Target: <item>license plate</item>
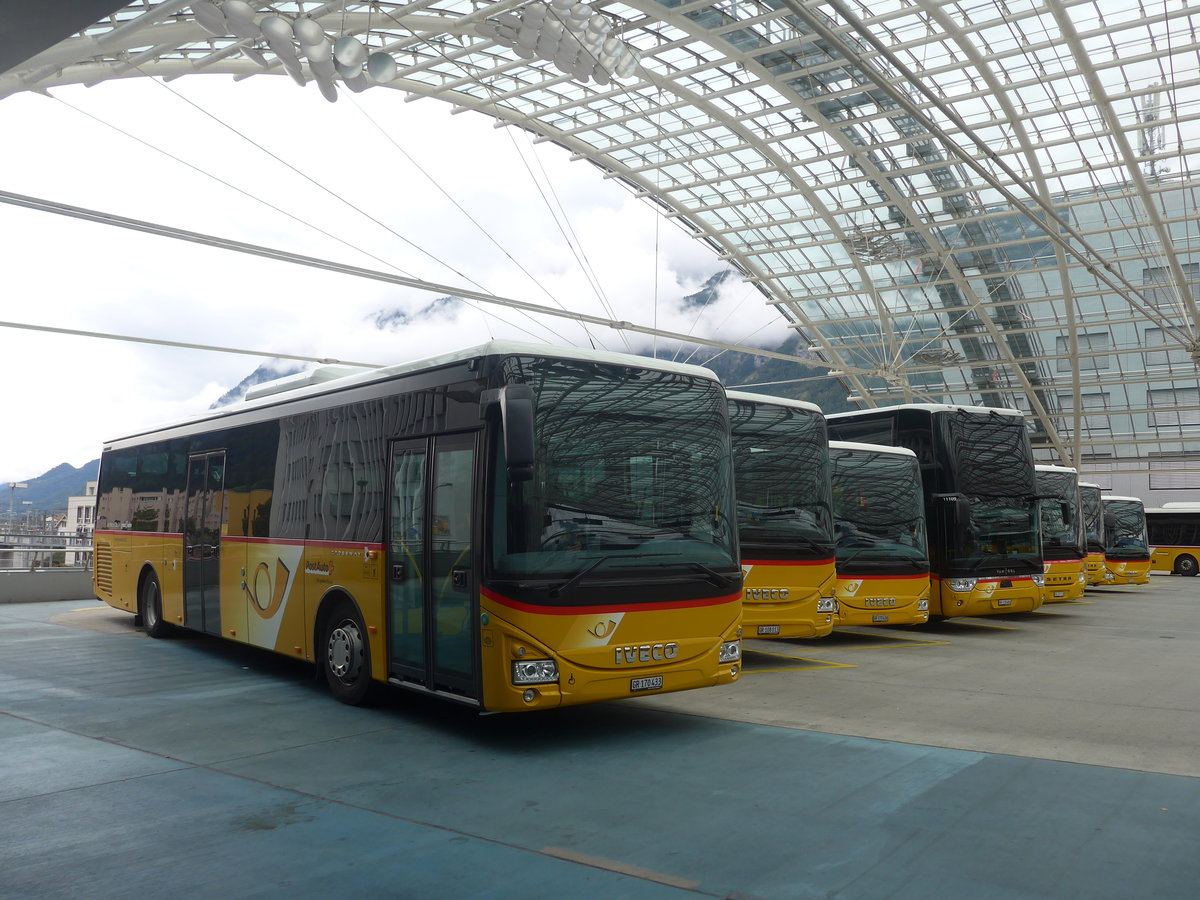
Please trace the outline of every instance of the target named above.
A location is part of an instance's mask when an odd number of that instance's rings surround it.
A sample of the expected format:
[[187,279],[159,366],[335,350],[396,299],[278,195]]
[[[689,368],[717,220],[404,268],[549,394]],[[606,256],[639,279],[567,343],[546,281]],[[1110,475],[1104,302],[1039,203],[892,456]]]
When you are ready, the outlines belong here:
[[761,636],[764,635],[779,635],[780,631],[780,625],[760,625],[757,629],[757,634]]
[[1012,598],[1005,598],[997,600],[997,605],[1000,607],[1004,607],[1011,606],[1012,602]]
[[645,691],[661,689],[663,686],[663,676],[659,675],[631,679],[630,691],[634,693]]
[[1053,595],[1056,598],[1061,598],[1065,596],[1065,591],[1055,591]]
[[886,623],[889,619],[889,615],[872,615],[872,623]]

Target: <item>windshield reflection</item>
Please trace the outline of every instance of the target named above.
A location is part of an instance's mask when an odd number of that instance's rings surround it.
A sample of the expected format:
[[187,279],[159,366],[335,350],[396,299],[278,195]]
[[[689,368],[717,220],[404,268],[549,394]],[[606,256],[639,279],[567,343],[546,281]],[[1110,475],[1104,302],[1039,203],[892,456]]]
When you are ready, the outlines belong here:
[[829,559],[833,554],[832,516],[826,429],[823,415],[818,410],[731,397],[729,402],[737,496],[737,525],[744,558]]
[[848,449],[831,451],[833,498],[838,565],[843,571],[848,564],[875,561],[908,560],[928,567],[927,539],[921,480],[915,457],[869,451]]
[[[732,504],[732,470],[723,391],[718,383],[689,375],[570,360],[514,358],[505,361],[507,380],[527,383],[534,390],[536,450],[535,477],[522,483],[496,477],[491,550],[494,577],[502,580],[537,582],[563,592],[599,580],[675,571],[679,581],[706,582],[726,587],[740,583],[736,533],[729,515]],[[502,441],[493,444],[494,472],[504,473]]]
[[1104,526],[1107,555],[1115,559],[1124,554],[1135,558],[1145,556],[1149,551],[1146,533],[1144,506],[1140,501],[1111,499],[1103,500]]
[[1044,554],[1054,551],[1070,551],[1082,555],[1085,546],[1081,511],[1076,503],[1078,492],[1076,475],[1072,472],[1059,472],[1038,470],[1036,474],[1038,490],[1042,496],[1039,502],[1042,541]]

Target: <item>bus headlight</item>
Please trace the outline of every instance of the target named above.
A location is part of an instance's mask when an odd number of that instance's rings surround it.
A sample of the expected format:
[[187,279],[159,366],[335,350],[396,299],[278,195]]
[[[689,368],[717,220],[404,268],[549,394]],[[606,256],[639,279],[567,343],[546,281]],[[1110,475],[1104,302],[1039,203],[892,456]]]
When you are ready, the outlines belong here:
[[1086,583],[1086,571],[1080,571],[1077,578],[1077,583]]
[[512,680],[514,685],[520,685],[554,683],[558,681],[558,670],[556,661],[547,659],[538,659],[536,660],[518,660],[512,662]]
[[974,590],[977,584],[978,579],[974,578],[950,578],[945,581],[952,591],[957,592],[969,592]]
[[836,600],[832,597],[822,597],[818,599],[817,612],[820,613],[832,613],[836,611]]
[[1035,585],[1039,587],[1039,588],[1044,587],[1045,580],[1044,575],[1039,574],[1031,575],[1031,579]]
[[922,598],[918,600],[917,611],[928,611],[929,607],[929,598]]
[[740,661],[740,641],[730,641],[721,643],[719,653],[719,663],[730,663]]

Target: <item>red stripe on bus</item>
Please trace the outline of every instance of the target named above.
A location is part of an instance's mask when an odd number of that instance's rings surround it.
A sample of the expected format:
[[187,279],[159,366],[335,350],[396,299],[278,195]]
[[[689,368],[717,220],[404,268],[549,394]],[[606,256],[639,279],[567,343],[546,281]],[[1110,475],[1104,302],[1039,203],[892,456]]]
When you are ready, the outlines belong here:
[[[311,540],[236,536],[221,536],[221,543],[265,544],[291,546],[303,546],[313,548],[366,548],[376,550],[383,550],[385,545],[377,542],[353,541],[315,541]],[[159,532],[96,530],[93,535],[136,536],[143,538],[183,538],[183,534],[178,532]]]
[[301,546],[313,548],[364,548],[382,550],[385,545],[381,543],[345,541],[338,542],[332,541],[318,541],[299,539],[291,539],[233,536],[222,537],[222,542],[256,544],[270,544],[292,546]]
[[657,611],[673,609],[695,608],[722,605],[741,601],[741,594],[737,593],[720,597],[671,602],[598,606],[555,607],[526,604],[503,596],[485,587],[480,591],[488,600],[521,612],[551,615],[582,615],[596,613],[606,613],[648,611]]
[[743,559],[741,565],[788,566],[806,566],[831,565],[835,563],[833,557],[827,559],[811,560],[765,560]]
[[[978,584],[995,582],[999,583],[1003,581],[1023,581],[1032,580],[1032,574],[1027,574],[1023,575],[1007,576],[975,579]],[[941,580],[965,578],[969,578],[971,576],[943,576],[930,574],[931,579],[936,580]]]
[[127,536],[149,537],[166,538],[183,538],[182,532],[153,532],[139,531],[117,530],[95,530],[92,535]]
[[885,575],[849,575],[843,576],[843,580],[859,580],[863,581],[874,580],[924,580],[930,577],[928,573],[923,574]]

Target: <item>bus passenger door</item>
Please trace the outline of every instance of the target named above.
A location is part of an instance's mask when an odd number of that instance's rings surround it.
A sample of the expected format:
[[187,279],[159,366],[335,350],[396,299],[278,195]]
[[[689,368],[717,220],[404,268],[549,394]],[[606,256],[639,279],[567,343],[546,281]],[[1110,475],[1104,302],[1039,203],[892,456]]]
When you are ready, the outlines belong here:
[[189,462],[184,531],[183,577],[185,600],[185,625],[189,628],[214,634],[221,632],[219,602],[220,580],[220,537],[227,513],[224,488],[225,450],[209,453],[190,455]]
[[465,434],[395,442],[392,449],[389,537],[389,674],[430,688],[476,698],[476,650],[477,588],[473,554],[473,524],[475,464],[475,435]]

